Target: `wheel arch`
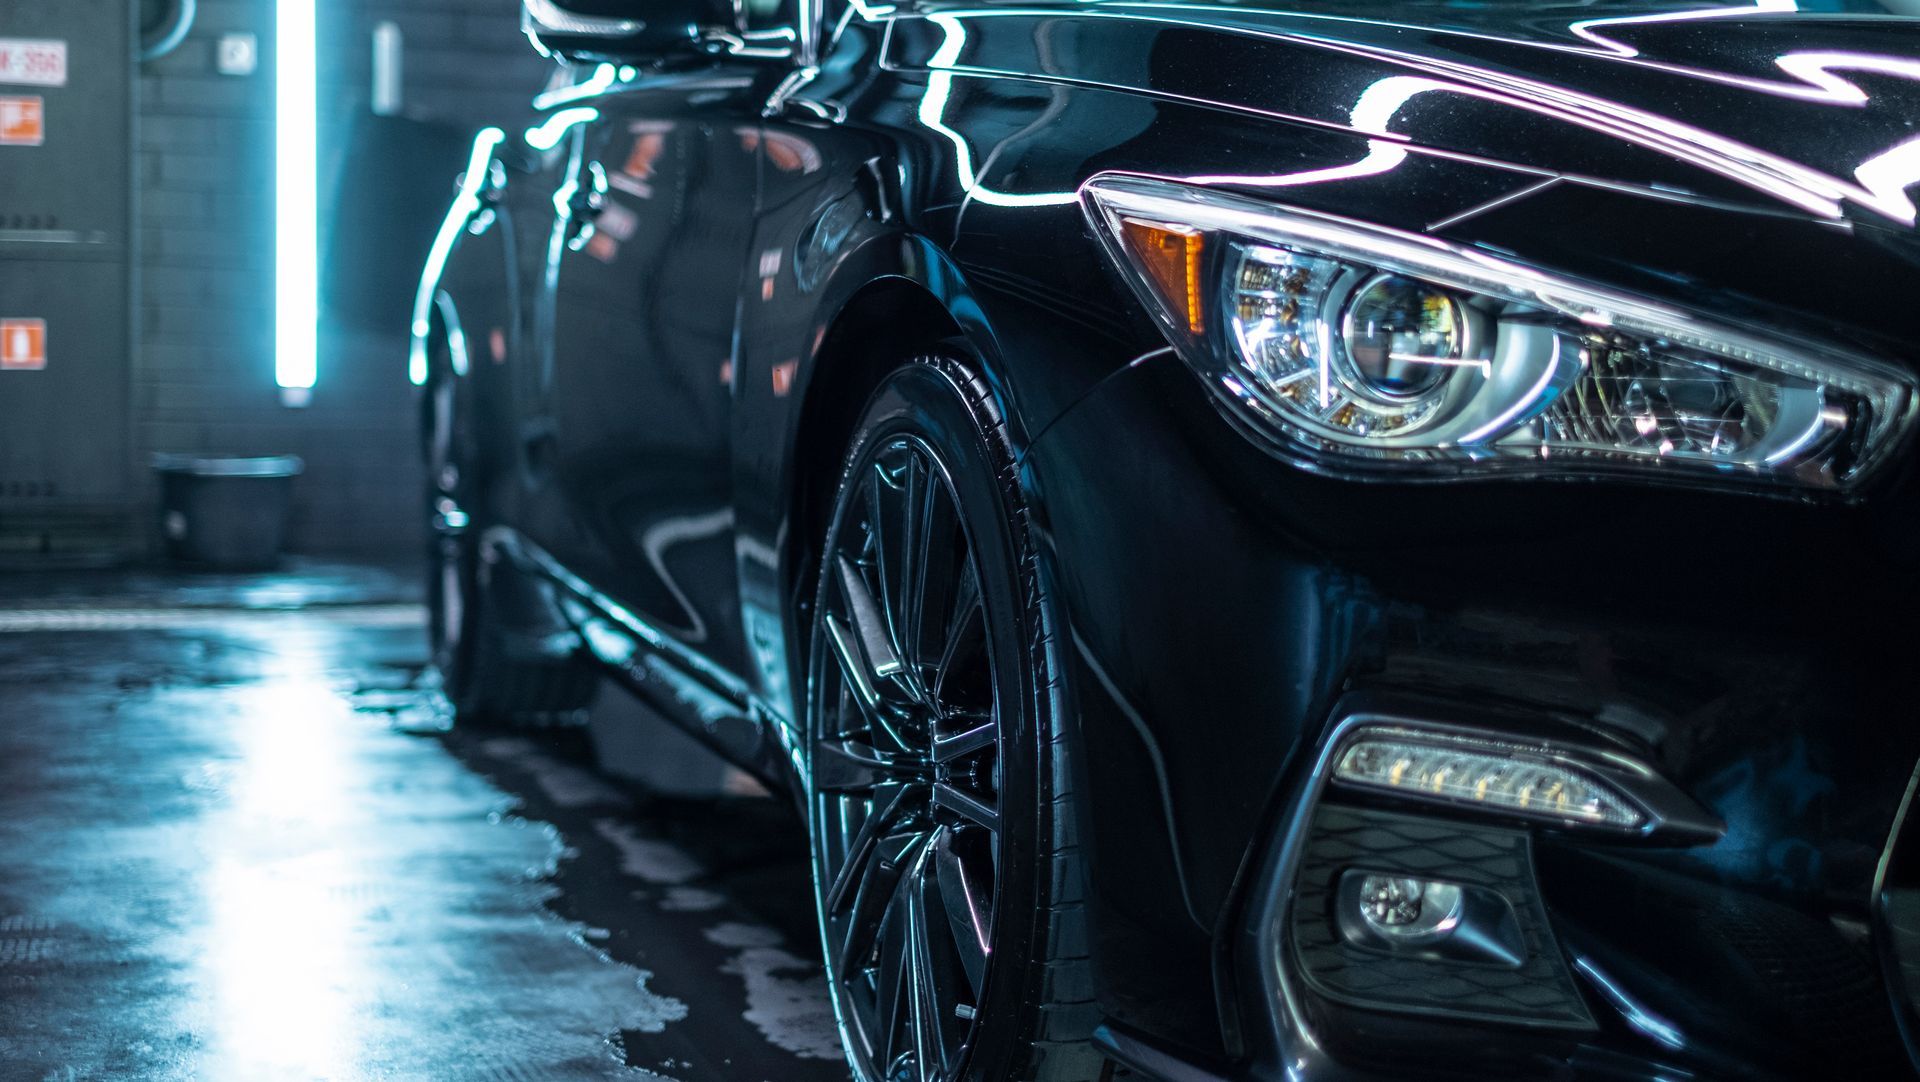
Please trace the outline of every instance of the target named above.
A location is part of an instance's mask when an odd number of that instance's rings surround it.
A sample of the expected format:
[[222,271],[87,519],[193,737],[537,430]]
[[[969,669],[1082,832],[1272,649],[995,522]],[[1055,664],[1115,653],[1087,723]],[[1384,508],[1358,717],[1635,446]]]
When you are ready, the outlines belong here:
[[[458,304],[450,291],[444,288],[436,288],[429,302],[427,325],[422,332],[428,351],[427,383],[443,375],[464,378],[471,370],[469,346]],[[443,342],[446,349],[446,372],[434,371],[432,346]]]
[[958,340],[974,343],[948,305],[924,284],[906,276],[886,275],[869,281],[855,292],[826,325],[797,409],[790,458],[784,542],[781,553],[781,594],[796,617],[788,627],[789,672],[806,673],[805,615],[811,610],[811,580],[848,445],[868,398],[886,376],[908,358]]
[[[734,365],[735,405],[732,426],[739,581],[760,702],[791,736],[804,681],[811,583],[824,521],[852,432],[870,395],[886,374],[918,353],[953,352],[990,386],[1018,455],[1028,434],[1049,419],[1023,413],[1021,389],[1035,382],[1005,349],[959,263],[930,235],[887,222],[874,212],[851,241],[833,255],[831,269],[793,295],[783,290],[789,278],[777,278],[771,303],[745,304]],[[761,250],[784,248],[777,231],[757,242]]]
[[506,437],[510,415],[506,398],[509,373],[522,340],[520,321],[520,284],[513,219],[504,203],[466,217],[458,199],[450,212],[434,256],[425,266],[415,298],[407,372],[420,397],[420,445],[426,450],[435,436],[432,429],[436,392],[451,381],[476,435],[472,449],[486,492],[476,489],[473,495],[494,499],[493,483],[509,475],[513,444]]
[[866,400],[883,378],[909,357],[965,335],[961,326],[943,302],[920,284],[906,277],[888,276],[870,282],[850,298],[827,326],[797,413],[792,452],[793,476],[790,513],[802,534],[811,532],[838,482],[838,468]]

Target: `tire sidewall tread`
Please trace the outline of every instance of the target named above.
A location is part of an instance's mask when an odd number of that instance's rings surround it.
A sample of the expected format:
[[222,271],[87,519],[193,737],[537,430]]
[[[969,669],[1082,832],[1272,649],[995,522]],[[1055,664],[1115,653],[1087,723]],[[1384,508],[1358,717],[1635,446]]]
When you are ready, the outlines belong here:
[[[1013,575],[1011,602],[1020,618],[1023,716],[1034,727],[1009,733],[1020,741],[1022,785],[1002,787],[1002,816],[1009,814],[1008,790],[1018,790],[1031,811],[1031,823],[1019,838],[1004,830],[1001,895],[994,934],[994,961],[981,1014],[990,1023],[977,1030],[963,1076],[983,1082],[1091,1082],[1102,1074],[1103,1060],[1088,1042],[1098,1014],[1090,994],[1080,861],[1068,765],[1067,716],[1059,683],[1062,670],[1034,542],[1033,526],[1006,417],[988,385],[963,362],[943,352],[915,357],[884,378],[869,399],[842,464],[822,553],[840,527],[841,507],[875,446],[903,434],[917,436],[943,458],[973,544],[984,541],[975,519],[984,504],[997,514],[994,561]],[[821,611],[823,579],[816,568],[813,613]],[[815,726],[809,688],[805,717],[810,745]],[[1009,892],[1010,872],[1020,873],[1017,892]],[[1008,922],[1024,903],[1025,918]]]

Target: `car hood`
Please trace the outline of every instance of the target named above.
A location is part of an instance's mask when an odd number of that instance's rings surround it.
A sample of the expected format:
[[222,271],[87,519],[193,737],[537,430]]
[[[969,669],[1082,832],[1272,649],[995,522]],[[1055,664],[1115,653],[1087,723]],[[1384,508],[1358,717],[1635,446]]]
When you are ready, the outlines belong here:
[[1371,16],[1346,7],[1336,16],[1238,6],[1097,0],[1072,6],[935,10],[924,17],[947,32],[929,43],[921,64],[1093,82],[1243,109],[1503,162],[1837,219],[1911,229],[1917,210],[1905,188],[1920,179],[1920,20],[1885,16],[1814,15],[1752,7],[1699,9],[1628,5],[1590,6],[1399,4]]

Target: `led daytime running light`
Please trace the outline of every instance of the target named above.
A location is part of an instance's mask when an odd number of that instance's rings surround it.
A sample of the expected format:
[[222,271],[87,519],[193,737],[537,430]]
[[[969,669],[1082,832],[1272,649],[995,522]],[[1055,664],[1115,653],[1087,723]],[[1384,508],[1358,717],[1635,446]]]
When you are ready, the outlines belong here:
[[1338,758],[1333,775],[1339,782],[1418,798],[1472,806],[1540,819],[1635,831],[1647,823],[1647,815],[1620,792],[1592,774],[1548,752],[1426,733],[1364,731],[1351,738]]

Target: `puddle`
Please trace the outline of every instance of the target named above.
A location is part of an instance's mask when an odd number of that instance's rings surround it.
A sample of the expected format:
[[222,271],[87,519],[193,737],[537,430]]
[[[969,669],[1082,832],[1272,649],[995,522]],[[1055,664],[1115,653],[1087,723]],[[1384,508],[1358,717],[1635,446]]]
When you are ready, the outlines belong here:
[[838,1061],[844,1057],[824,975],[817,963],[802,959],[784,949],[784,939],[777,930],[764,926],[730,923],[709,928],[706,935],[711,942],[737,951],[720,971],[740,977],[746,985],[747,1009],[743,1016],[771,1043],[801,1058]]

